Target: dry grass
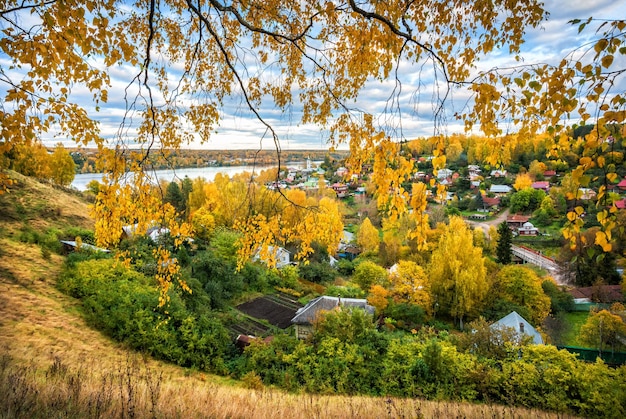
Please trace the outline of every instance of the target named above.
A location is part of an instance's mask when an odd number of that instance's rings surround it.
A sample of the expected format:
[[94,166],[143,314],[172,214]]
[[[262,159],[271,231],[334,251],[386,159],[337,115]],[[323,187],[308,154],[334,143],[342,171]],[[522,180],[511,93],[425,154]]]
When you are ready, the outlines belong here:
[[[564,417],[537,411],[490,405],[476,405],[406,399],[301,395],[288,394],[248,382],[254,389],[248,389],[229,379],[187,370],[152,360],[131,352],[88,327],[78,313],[77,302],[56,290],[54,283],[62,264],[62,257],[54,255],[45,260],[39,246],[17,242],[5,234],[0,240],[0,418],[30,417],[175,418],[205,417],[210,418],[372,418],[391,417],[396,418],[439,417],[541,418]],[[37,192],[29,190],[22,192],[23,202],[34,202],[36,194],[53,194],[50,202],[65,215],[80,221],[87,213],[87,205],[46,186],[37,186]],[[69,221],[53,218],[37,220],[40,225],[51,226]],[[25,221],[17,219],[8,222],[17,225]],[[12,211],[10,217],[20,215]]]
[[20,367],[13,365],[9,358],[0,358],[0,393],[7,395],[0,403],[4,417],[54,417],[187,418],[274,418],[289,419],[312,418],[539,418],[568,417],[537,411],[491,405],[476,405],[408,399],[302,395],[287,394],[266,388],[251,390],[222,385],[198,373],[186,378],[173,369],[164,369],[134,354],[120,359],[114,369],[90,358],[81,366],[69,366],[59,357],[54,357],[47,367],[38,369],[34,366]]

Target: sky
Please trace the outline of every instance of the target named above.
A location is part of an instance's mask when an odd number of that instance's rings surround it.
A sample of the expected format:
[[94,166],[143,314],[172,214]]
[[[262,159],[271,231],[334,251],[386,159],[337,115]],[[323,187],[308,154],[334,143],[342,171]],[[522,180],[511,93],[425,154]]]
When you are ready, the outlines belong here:
[[[550,17],[539,28],[528,31],[521,55],[525,63],[557,63],[568,53],[585,42],[586,32],[579,36],[576,26],[568,25],[568,21],[574,19],[585,19],[591,16],[602,19],[626,18],[626,0],[578,0],[565,3],[561,0],[546,0],[545,5]],[[392,132],[396,139],[410,139],[433,135],[434,131],[432,96],[432,75],[426,70],[421,73],[421,78],[410,76],[416,68],[404,63],[399,70],[404,73],[405,82],[400,100],[403,111],[400,120],[394,119],[389,123],[396,128],[401,126],[402,130]],[[217,131],[206,144],[193,143],[189,148],[228,149],[272,149],[274,144],[264,127],[254,119],[239,97],[235,97],[222,108],[222,119]],[[297,105],[283,112],[274,108],[271,104],[258,110],[275,129],[281,139],[282,150],[311,149],[328,149],[326,132],[314,125],[303,125],[299,123],[301,113]],[[91,96],[87,91],[74,90],[74,100],[85,107],[100,122],[101,136],[113,140],[118,135],[122,119],[126,112],[122,93],[137,70],[127,67],[116,67],[111,70],[112,86],[109,90],[109,101],[96,112],[90,101]],[[382,113],[394,83],[388,80],[380,82],[369,82],[353,106],[379,116],[378,122],[382,125],[386,124]],[[455,91],[447,106],[446,124],[439,129],[446,134],[463,132],[463,126],[451,116],[462,107],[469,96],[465,91]],[[495,67],[503,67],[515,62],[507,51],[497,51],[479,62],[479,70]],[[46,145],[52,145],[60,141],[67,146],[76,145],[70,141],[50,135],[43,139]],[[6,66],[6,59],[0,53],[0,65]],[[6,88],[0,82],[0,94]]]

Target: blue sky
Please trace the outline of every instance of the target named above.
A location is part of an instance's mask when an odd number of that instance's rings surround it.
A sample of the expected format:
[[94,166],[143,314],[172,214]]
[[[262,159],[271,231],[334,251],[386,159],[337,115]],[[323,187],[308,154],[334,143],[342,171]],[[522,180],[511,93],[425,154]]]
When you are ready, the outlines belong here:
[[[626,18],[626,0],[612,1],[603,0],[566,2],[555,0],[546,0],[545,4],[550,16],[540,27],[529,32],[521,55],[525,63],[558,63],[562,57],[585,42],[586,33],[579,35],[576,27],[566,24],[571,19],[585,19],[591,16],[602,19]],[[400,119],[383,114],[390,92],[394,85],[394,81],[369,82],[353,106],[379,116],[379,123],[403,128],[401,132],[396,131],[397,138],[410,139],[434,134],[432,100],[433,95],[432,72],[425,68],[420,74],[415,67],[405,63],[401,66],[404,82],[400,103],[403,110]],[[273,149],[273,142],[263,126],[253,118],[238,96],[224,104],[220,126],[207,145],[192,144],[191,148],[230,149]],[[328,147],[326,141],[327,135],[317,126],[299,124],[301,114],[297,106],[283,112],[268,106],[259,111],[275,129],[281,138],[281,146],[284,150],[303,149],[324,149]],[[102,135],[106,138],[115,138],[119,131],[121,121],[125,113],[125,103],[121,95],[137,69],[117,67],[111,70],[112,86],[109,90],[109,101],[97,112],[90,102],[91,94],[74,89],[74,98],[86,108],[100,123]],[[447,109],[447,124],[441,129],[445,133],[463,132],[463,126],[451,116],[462,107],[469,96],[466,91],[455,91]],[[494,66],[503,67],[516,63],[507,52],[497,52],[479,62],[479,70],[485,70]],[[61,141],[70,147],[73,143],[51,135],[43,140],[48,145]],[[0,53],[0,63],[4,68],[6,63]],[[0,83],[0,92],[7,88]]]

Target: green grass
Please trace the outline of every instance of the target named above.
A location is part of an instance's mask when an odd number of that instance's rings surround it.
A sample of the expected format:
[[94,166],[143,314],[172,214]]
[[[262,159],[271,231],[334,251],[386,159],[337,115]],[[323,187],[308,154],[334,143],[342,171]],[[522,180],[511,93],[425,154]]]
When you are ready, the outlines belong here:
[[579,336],[579,332],[581,328],[587,320],[589,313],[587,312],[570,312],[565,314],[567,329],[563,336],[564,345],[569,346],[584,346],[578,341]]

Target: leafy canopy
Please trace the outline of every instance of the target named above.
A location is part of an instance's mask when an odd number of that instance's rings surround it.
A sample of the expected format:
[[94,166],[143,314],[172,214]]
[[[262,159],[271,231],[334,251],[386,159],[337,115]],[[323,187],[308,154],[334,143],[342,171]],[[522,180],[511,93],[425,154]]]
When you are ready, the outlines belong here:
[[[598,167],[609,184],[617,178],[614,165],[607,164],[606,124],[625,122],[626,98],[617,90],[621,78],[625,20],[601,21],[589,44],[564,57],[561,63],[528,65],[477,72],[476,62],[494,50],[518,54],[526,28],[539,26],[547,14],[539,1],[478,0],[374,1],[304,1],[252,0],[225,2],[218,0],[151,0],[129,3],[118,0],[46,1],[30,3],[8,0],[0,4],[2,108],[0,112],[0,153],[4,155],[49,133],[70,138],[81,144],[96,144],[100,149],[99,169],[107,174],[94,206],[98,245],[113,245],[118,241],[121,223],[138,223],[139,234],[156,220],[170,229],[178,245],[192,229],[178,221],[172,208],[152,196],[148,171],[152,155],[181,147],[197,139],[205,143],[220,124],[222,106],[234,95],[265,128],[265,135],[273,139],[280,163],[281,137],[259,110],[267,103],[287,112],[296,106],[301,112],[300,123],[318,125],[327,131],[330,147],[347,143],[351,151],[350,170],[359,173],[364,163],[372,164],[378,204],[393,221],[407,210],[410,197],[414,209],[421,208],[424,200],[404,189],[415,167],[396,141],[403,138],[400,119],[404,107],[402,66],[408,63],[410,77],[429,66],[436,80],[432,92],[417,92],[434,98],[435,132],[441,132],[446,100],[455,87],[468,88],[473,95],[468,107],[456,115],[470,128],[477,124],[487,138],[486,160],[491,164],[507,163],[506,149],[544,129],[553,139],[552,155],[567,151],[574,141],[562,122],[580,116],[582,122],[596,120],[596,128],[585,137],[584,154],[572,176],[582,186],[590,181],[585,171]],[[127,74],[125,93],[127,113],[115,139],[106,142],[99,131],[98,110],[108,99],[113,72]],[[392,80],[385,122],[352,106],[367,82]],[[242,231],[249,240],[281,224],[276,217],[264,219],[250,210],[238,222],[252,226]],[[598,243],[609,250],[613,223],[608,209],[599,213]],[[434,143],[432,164],[436,171],[446,165],[446,140],[442,134]],[[414,211],[413,239],[423,247],[428,219]],[[571,212],[566,237],[574,240],[582,225],[582,211]],[[502,120],[519,127],[518,134],[503,135]],[[90,94],[94,107],[78,105],[78,97]],[[596,21],[572,21],[582,31]],[[173,267],[162,273],[163,285],[170,282]],[[0,190],[10,181],[3,171],[0,175]],[[311,250],[305,239],[300,250],[305,254]],[[165,261],[169,256],[163,248],[158,252]],[[607,189],[599,189],[600,201]],[[270,234],[263,247],[273,241]]]

